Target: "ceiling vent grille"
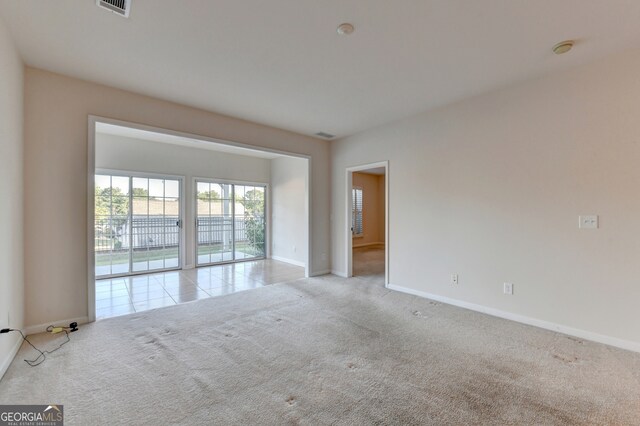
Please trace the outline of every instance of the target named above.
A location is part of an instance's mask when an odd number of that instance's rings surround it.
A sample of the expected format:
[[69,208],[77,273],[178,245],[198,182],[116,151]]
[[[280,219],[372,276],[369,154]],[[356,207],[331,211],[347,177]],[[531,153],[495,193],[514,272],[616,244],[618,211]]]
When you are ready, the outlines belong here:
[[96,4],[101,7],[124,17],[129,17],[131,2],[131,0],[96,0]]
[[332,139],[336,136],[335,135],[329,134],[325,132],[319,132],[315,134],[317,136],[328,139]]

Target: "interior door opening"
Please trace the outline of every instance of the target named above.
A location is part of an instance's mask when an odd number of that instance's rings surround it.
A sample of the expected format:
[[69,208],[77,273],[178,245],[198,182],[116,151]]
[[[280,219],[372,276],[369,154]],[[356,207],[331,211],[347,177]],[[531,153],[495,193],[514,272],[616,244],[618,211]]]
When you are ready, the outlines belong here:
[[382,162],[347,168],[346,185],[347,230],[345,235],[347,243],[346,248],[347,277],[357,276],[365,278],[370,281],[388,285],[389,281],[389,267],[388,260],[389,256],[388,205],[388,162]]

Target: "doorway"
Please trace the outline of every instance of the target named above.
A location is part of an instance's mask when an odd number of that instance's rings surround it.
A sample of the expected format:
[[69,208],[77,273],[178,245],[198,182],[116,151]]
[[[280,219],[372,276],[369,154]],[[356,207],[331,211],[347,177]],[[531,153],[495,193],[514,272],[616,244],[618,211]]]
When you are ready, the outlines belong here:
[[346,252],[347,276],[364,278],[372,282],[388,285],[389,281],[389,192],[389,173],[388,161],[380,162],[346,168],[346,219],[347,227],[345,235],[346,243]]

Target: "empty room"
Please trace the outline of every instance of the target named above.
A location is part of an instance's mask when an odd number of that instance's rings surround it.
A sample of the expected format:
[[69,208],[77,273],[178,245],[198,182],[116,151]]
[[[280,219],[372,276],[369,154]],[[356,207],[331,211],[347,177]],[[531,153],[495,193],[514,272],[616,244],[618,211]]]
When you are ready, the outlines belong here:
[[97,0],[0,0],[0,425],[182,424],[187,425],[636,425],[640,424],[640,96],[640,3],[631,1],[417,0],[239,1]]

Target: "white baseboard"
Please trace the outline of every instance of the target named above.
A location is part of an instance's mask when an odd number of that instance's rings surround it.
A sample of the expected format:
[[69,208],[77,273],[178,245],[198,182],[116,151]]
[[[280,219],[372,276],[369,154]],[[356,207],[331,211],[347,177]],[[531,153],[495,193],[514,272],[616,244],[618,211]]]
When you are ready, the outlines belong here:
[[347,273],[342,271],[332,270],[331,269],[331,274],[335,275],[340,277],[347,278]]
[[384,246],[386,244],[383,242],[373,242],[371,243],[358,244],[354,244],[353,243],[352,248],[358,248],[371,246],[382,245]]
[[310,272],[310,277],[320,276],[330,274],[331,272],[331,270],[327,269],[326,270],[314,271]]
[[18,335],[19,338],[16,338],[16,342],[12,348],[2,361],[0,365],[0,381],[8,369],[11,363],[15,357],[23,341],[21,337],[16,333],[9,333],[11,334]]
[[387,288],[397,291],[433,300],[497,317],[541,328],[608,345],[636,352],[640,352],[640,342],[631,341],[617,338],[567,326],[525,316],[485,306],[450,298],[405,287],[389,284]]
[[271,259],[282,262],[302,267],[306,266],[304,262],[299,261],[278,256],[273,255],[272,254]]
[[79,325],[88,323],[90,322],[89,317],[85,316],[86,317],[81,317],[50,322],[43,324],[36,325],[25,327],[24,331],[25,335],[37,334],[38,333],[45,332],[47,327],[51,325],[64,326],[68,326],[72,322],[77,322]]

